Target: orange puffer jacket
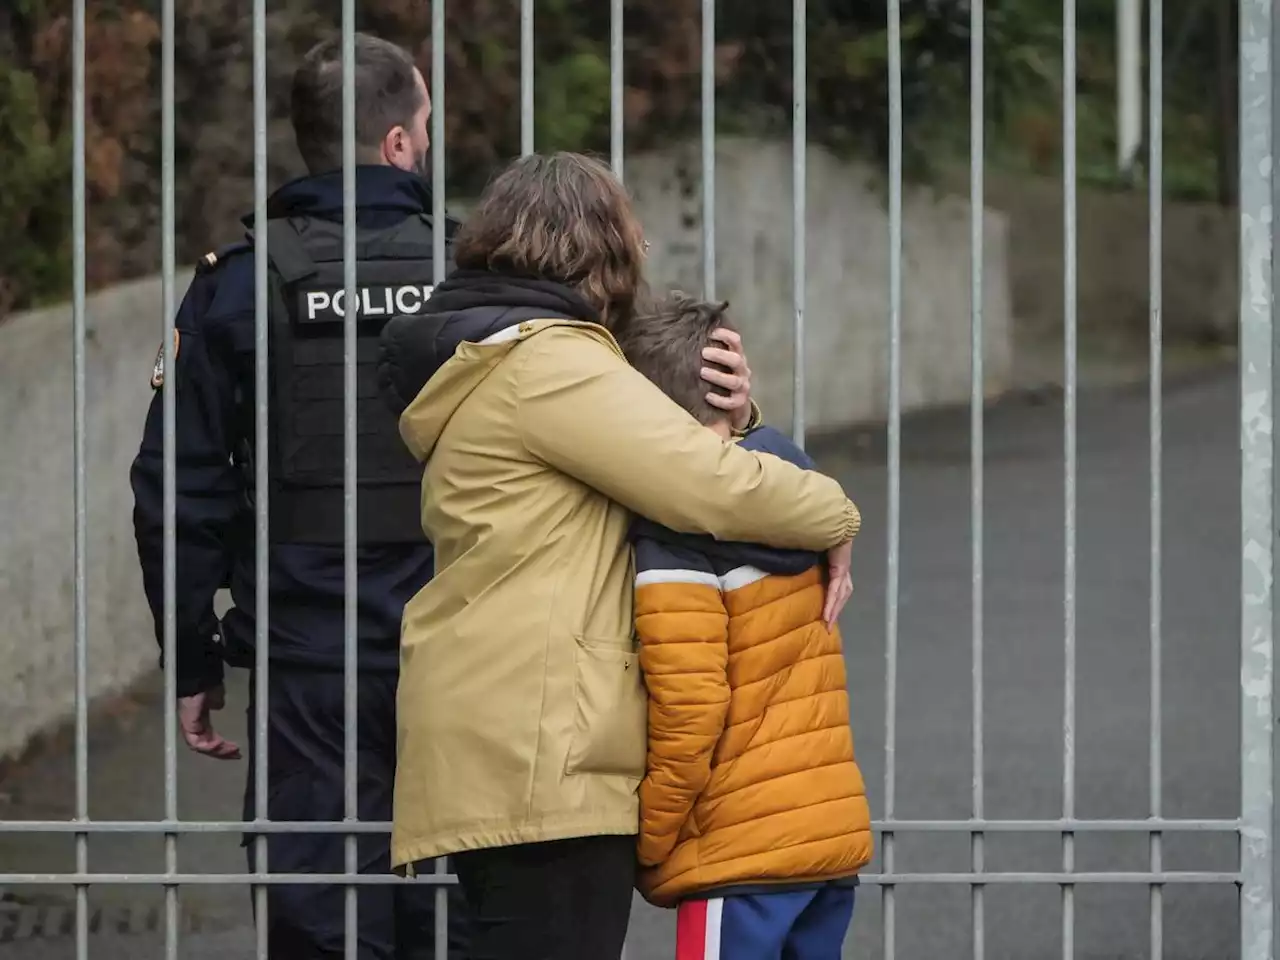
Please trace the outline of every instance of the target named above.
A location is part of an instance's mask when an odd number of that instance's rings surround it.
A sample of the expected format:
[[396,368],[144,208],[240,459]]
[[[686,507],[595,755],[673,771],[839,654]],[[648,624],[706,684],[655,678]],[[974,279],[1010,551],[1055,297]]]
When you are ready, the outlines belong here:
[[817,882],[851,876],[872,858],[873,841],[863,779],[854,759],[844,661],[839,633],[821,622],[826,579],[817,555],[674,534],[638,520],[633,531],[637,571],[636,610],[641,662],[650,699],[647,771],[641,786],[640,889],[649,901],[662,906],[724,887]]

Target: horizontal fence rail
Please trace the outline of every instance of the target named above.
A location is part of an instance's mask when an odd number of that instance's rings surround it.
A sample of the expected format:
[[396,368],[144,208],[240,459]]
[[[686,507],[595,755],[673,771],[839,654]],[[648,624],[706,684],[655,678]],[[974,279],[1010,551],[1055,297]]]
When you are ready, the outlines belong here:
[[[872,829],[881,833],[976,833],[993,832],[1016,833],[1238,833],[1241,827],[1239,820],[1191,819],[1109,820],[922,820],[872,821]],[[244,821],[0,821],[0,833],[82,833],[87,834],[176,833],[390,833],[391,823],[375,821],[273,821],[264,819]]]
[[[265,875],[253,873],[210,874],[206,873],[174,874],[165,873],[37,874],[0,875],[0,882],[40,886],[108,884],[113,885],[231,885],[258,884],[291,885],[401,885],[410,884],[445,885],[457,879],[448,875],[428,874],[411,881],[391,874],[306,874],[276,873]],[[1152,873],[1148,872],[1056,873],[1051,872],[963,873],[934,873],[858,874],[860,882],[888,887],[897,884],[978,884],[999,883],[1022,884],[1114,884],[1123,885],[1160,883],[1213,884],[1239,884],[1242,876],[1237,872],[1188,872]]]

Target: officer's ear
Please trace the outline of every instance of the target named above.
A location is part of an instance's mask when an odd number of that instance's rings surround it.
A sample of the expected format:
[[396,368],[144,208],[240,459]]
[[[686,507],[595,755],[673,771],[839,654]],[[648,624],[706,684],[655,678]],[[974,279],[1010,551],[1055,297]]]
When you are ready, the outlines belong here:
[[414,151],[408,130],[399,124],[389,130],[382,142],[382,159],[387,164],[408,172],[413,170],[415,165]]

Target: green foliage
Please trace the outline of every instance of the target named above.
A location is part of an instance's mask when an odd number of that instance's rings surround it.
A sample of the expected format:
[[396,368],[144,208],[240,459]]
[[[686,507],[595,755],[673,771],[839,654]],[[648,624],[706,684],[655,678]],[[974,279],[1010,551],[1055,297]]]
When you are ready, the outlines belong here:
[[[0,223],[12,226],[9,239],[0,248],[0,317],[15,304],[39,301],[65,292],[70,279],[69,260],[70,246],[67,225],[70,152],[67,136],[48,122],[38,77],[32,67],[19,62],[14,50],[0,45],[0,155],[6,159],[0,169]],[[7,16],[11,30],[42,6],[38,0],[19,0]]]
[[[72,147],[70,125],[70,4],[64,0],[20,0],[0,9],[0,157],[0,221],[13,232],[0,249],[0,318],[9,310],[65,295],[70,280],[72,239],[70,229]],[[121,198],[128,155],[137,147],[136,134],[146,117],[149,74],[146,52],[155,36],[155,22],[122,0],[101,0],[86,20],[88,100],[85,133],[85,193],[110,217],[113,202]],[[93,283],[116,278],[108,233],[91,227],[84,240],[91,255],[87,278]]]
[[[65,292],[70,274],[69,0],[0,0],[0,220],[23,239],[0,246],[0,314]],[[91,205],[87,241],[91,287],[152,269],[158,261],[159,155],[159,52],[153,0],[93,0],[87,25],[89,90],[86,177]],[[178,257],[189,259],[239,233],[238,216],[251,205],[253,167],[247,8],[219,0],[183,0],[177,11]],[[985,143],[988,168],[1056,175],[1062,167],[1063,0],[986,0],[983,24]],[[473,194],[520,145],[519,0],[469,0],[446,4],[445,144],[450,196]],[[843,154],[885,163],[889,150],[890,59],[885,4],[880,0],[809,0],[805,102],[809,139]],[[1223,32],[1232,15],[1200,0],[1164,0],[1166,36],[1164,178],[1167,196],[1206,198],[1222,195],[1234,104],[1223,97],[1235,81],[1223,72],[1235,40]],[[908,177],[923,178],[967,161],[970,149],[970,5],[960,0],[900,0],[904,164]],[[535,0],[535,147],[608,152],[610,124],[609,5],[601,0]],[[625,134],[628,153],[698,134],[700,116],[701,0],[626,0]],[[716,32],[716,121],[722,133],[789,137],[792,129],[792,8],[780,0],[718,0]],[[1122,177],[1115,169],[1115,0],[1077,0],[1077,157],[1081,183],[1122,190],[1141,186],[1143,166]],[[340,22],[339,0],[273,0],[268,18],[269,176],[273,185],[301,172],[288,127],[288,77],[301,54]],[[430,4],[419,0],[361,0],[358,26],[407,46],[430,76]]]
[[[21,295],[34,300],[64,292],[69,281],[68,245],[64,202],[48,201],[66,196],[70,153],[66,139],[49,130],[40,108],[36,78],[11,63],[0,64],[0,154],[6,158],[0,192],[0,222],[16,227],[9,241],[0,247],[0,314],[7,296],[16,299]],[[32,198],[45,198],[33,205]]]
[[600,139],[600,131],[607,128],[610,107],[609,86],[610,74],[608,60],[584,43],[584,48],[552,64],[547,64],[536,78],[535,91],[535,143],[539,151],[580,150]]
[[[1064,31],[1061,0],[988,0],[984,25],[986,142],[988,164],[996,168],[1052,176],[1061,176],[1064,115],[1063,79]],[[1223,65],[1216,56],[1212,5],[1192,0],[1165,0],[1163,182],[1166,197],[1199,200],[1219,199],[1222,166],[1233,163],[1214,117],[1222,112],[1214,88]],[[1126,173],[1117,168],[1115,0],[1079,0],[1076,24],[1076,109],[1077,171],[1081,185],[1112,190],[1142,189],[1147,175],[1146,148],[1140,148],[1134,168]],[[967,57],[948,63],[942,59],[933,64],[935,96],[926,111],[908,119],[918,146],[941,160],[968,159],[969,74]],[[957,24],[957,34],[968,40],[967,25]],[[1148,132],[1144,95],[1143,141]]]

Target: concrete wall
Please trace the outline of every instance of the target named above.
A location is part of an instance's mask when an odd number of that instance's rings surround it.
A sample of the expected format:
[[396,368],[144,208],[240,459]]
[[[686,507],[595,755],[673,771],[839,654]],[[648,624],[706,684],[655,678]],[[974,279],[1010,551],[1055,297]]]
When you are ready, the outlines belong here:
[[[19,749],[35,734],[64,719],[72,709],[74,684],[74,630],[73,365],[70,309],[59,307],[18,316],[0,325],[0,498],[4,515],[0,569],[0,758]],[[150,397],[149,376],[160,341],[160,282],[149,280],[130,284],[90,297],[87,311],[86,408],[88,690],[92,698],[120,691],[156,663],[157,651],[150,617],[144,602],[131,524],[128,473]]]
[[[1120,334],[1146,343],[1149,319],[1149,218],[1146,191],[1112,192],[1081,188],[1078,198],[1078,315],[1082,342]],[[1238,320],[1238,211],[1215,204],[1165,200],[1162,211],[1163,319],[1166,340],[1234,342]],[[987,183],[986,203],[1006,216],[1009,226],[1011,298],[1015,315],[1029,337],[1040,338],[1058,337],[1063,323],[1063,195],[1061,182],[1045,179],[991,175]]]
[[[883,182],[871,168],[838,160],[825,150],[811,146],[807,164],[806,421],[812,431],[885,417],[888,403],[889,225]],[[793,357],[791,155],[789,144],[721,139],[716,155],[717,296],[731,301],[732,315],[744,334],[753,371],[753,388],[770,421],[784,430],[791,422]],[[902,399],[906,409],[967,401],[970,394],[970,228],[968,199],[912,188],[903,197]],[[694,292],[701,289],[701,203],[699,154],[697,144],[676,152],[629,159],[625,173],[652,245],[649,268],[655,289],[667,285]],[[1013,357],[1006,221],[1002,214],[987,210],[984,219],[985,392],[996,394],[1009,386]]]
[[[0,574],[0,757],[21,748],[31,735],[65,718],[73,707],[73,451],[71,318],[69,308],[61,307],[16,317],[0,327],[0,493],[5,527]],[[93,698],[120,690],[157,663],[153,627],[143,598],[131,525],[128,472],[152,393],[148,382],[160,338],[161,284],[153,278],[91,296],[88,311],[87,379],[88,585],[89,694]],[[807,413],[811,430],[881,417],[887,397],[888,226],[883,197],[872,175],[815,149],[809,156]],[[756,392],[771,421],[785,429],[790,423],[792,371],[790,154],[788,146],[727,142],[719,152],[717,208],[719,293],[729,298],[746,337]],[[911,190],[904,199],[903,402],[908,409],[969,397],[968,211],[964,201]],[[627,171],[653,244],[651,269],[656,283],[699,289],[701,263],[696,151],[633,158]],[[989,213],[986,219],[987,387],[994,392],[1007,381],[1010,358],[1004,221]]]

